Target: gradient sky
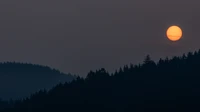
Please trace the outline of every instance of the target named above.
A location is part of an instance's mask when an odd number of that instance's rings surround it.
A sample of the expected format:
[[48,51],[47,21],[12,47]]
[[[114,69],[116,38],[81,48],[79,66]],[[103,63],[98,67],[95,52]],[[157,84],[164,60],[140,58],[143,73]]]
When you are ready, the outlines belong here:
[[[66,73],[70,72],[84,76],[88,73],[89,70],[95,70],[104,67],[111,72],[123,65],[131,63],[136,64],[143,61],[145,55],[150,54],[152,58],[156,60],[161,57],[180,55],[187,52],[196,50],[200,48],[200,0],[0,0],[0,49],[1,53],[0,57],[0,61],[7,61],[28,62],[36,64],[47,65],[51,67],[56,68]],[[183,31],[183,38],[177,42],[170,42],[165,35],[166,29],[171,25],[179,25]]]

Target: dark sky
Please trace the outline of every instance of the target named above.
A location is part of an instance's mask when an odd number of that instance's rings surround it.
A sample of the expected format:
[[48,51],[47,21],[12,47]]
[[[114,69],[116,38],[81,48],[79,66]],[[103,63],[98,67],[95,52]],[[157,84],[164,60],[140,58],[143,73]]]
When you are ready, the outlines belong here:
[[[200,48],[200,1],[198,0],[0,0],[0,49],[1,53],[0,57],[0,61],[7,61],[28,62],[36,64],[47,65],[58,69],[65,73],[69,72],[85,76],[89,70],[95,70],[104,67],[111,72],[121,66],[131,63],[136,64],[143,61],[145,55],[150,54],[153,59],[157,59],[160,57],[179,55],[185,52],[196,50]],[[183,38],[177,42],[170,42],[165,35],[166,29],[171,25],[179,25],[183,31]]]

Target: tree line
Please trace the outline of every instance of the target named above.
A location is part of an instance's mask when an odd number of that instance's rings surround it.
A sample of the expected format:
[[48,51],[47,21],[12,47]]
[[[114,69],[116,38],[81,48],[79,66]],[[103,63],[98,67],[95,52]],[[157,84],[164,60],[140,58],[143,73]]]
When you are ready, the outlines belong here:
[[161,112],[175,112],[180,111],[184,112],[193,111],[199,111],[200,99],[200,51],[190,52],[181,56],[175,56],[169,59],[170,58],[160,59],[158,62],[154,62],[148,54],[142,64],[135,65],[131,64],[120,68],[113,73],[110,73],[103,68],[98,70],[89,72],[86,78],[78,77],[70,82],[61,83],[57,85],[48,91],[46,90],[41,90],[24,99],[7,101],[1,101],[0,104],[2,112],[42,112],[46,111],[51,112],[78,112],[82,111],[91,112],[127,112],[131,111],[140,112],[148,112],[152,111]]

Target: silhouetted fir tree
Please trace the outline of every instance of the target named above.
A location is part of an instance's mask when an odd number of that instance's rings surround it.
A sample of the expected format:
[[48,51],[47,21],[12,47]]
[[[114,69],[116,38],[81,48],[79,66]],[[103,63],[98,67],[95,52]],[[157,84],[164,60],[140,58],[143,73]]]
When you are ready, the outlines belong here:
[[147,55],[144,60],[144,64],[148,64],[152,62],[151,57],[150,59],[150,55]]
[[120,68],[118,73],[121,74],[123,73],[123,71],[121,67]]
[[130,67],[130,69],[134,69],[134,66],[131,62]]

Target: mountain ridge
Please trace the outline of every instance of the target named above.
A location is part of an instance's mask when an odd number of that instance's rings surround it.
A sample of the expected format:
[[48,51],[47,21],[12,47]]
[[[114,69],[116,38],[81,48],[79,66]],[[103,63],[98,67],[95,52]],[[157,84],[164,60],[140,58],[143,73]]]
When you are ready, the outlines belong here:
[[33,93],[41,89],[49,89],[55,85],[59,83],[62,83],[71,81],[76,77],[75,75],[67,74],[60,72],[60,71],[50,67],[37,64],[26,63],[14,62],[0,62],[0,90],[2,90],[0,93],[0,98],[5,99],[14,98],[12,99],[28,96],[31,94],[29,93]]

